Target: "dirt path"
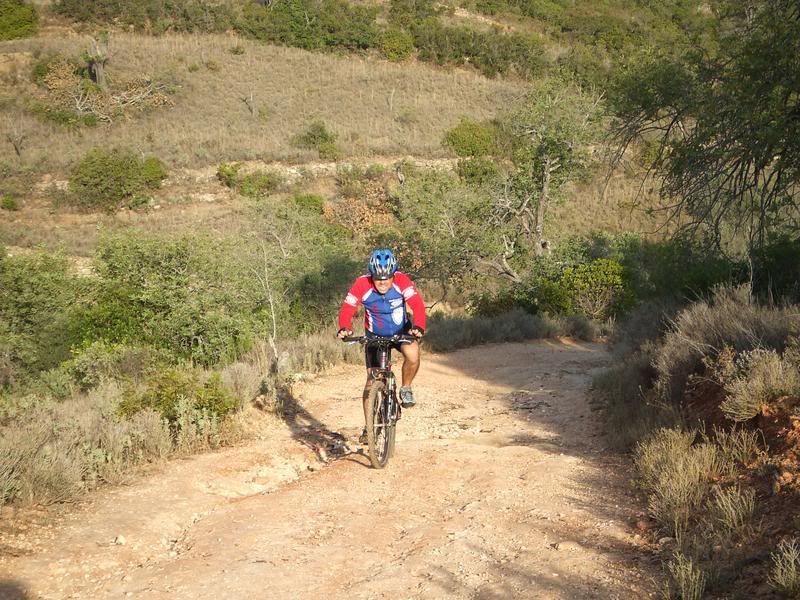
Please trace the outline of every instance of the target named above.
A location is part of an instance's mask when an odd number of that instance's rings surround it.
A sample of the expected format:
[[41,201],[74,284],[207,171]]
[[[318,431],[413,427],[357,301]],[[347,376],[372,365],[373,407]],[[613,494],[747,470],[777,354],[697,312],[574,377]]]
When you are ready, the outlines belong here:
[[487,346],[425,359],[416,387],[420,406],[405,412],[399,425],[397,455],[384,471],[372,470],[354,442],[362,421],[357,397],[363,370],[344,366],[323,377],[297,386],[288,424],[275,424],[262,440],[244,447],[173,463],[162,472],[128,487],[97,493],[90,503],[53,528],[19,533],[20,539],[38,538],[28,554],[4,557],[0,563],[0,597],[83,598],[640,598],[654,594],[653,570],[633,526],[639,506],[627,493],[625,461],[604,449],[597,422],[584,396],[592,370],[603,366],[607,358],[602,345],[547,341],[526,344]]

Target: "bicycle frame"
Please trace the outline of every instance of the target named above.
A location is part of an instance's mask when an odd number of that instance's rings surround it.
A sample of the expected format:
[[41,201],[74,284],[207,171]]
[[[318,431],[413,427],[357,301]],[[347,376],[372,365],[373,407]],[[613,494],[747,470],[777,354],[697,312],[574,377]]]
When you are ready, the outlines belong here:
[[[382,415],[377,424],[372,421],[373,417],[368,418],[367,426],[374,428],[367,434],[372,436],[370,440],[370,460],[375,468],[382,468],[394,452],[395,425],[401,414],[401,407],[397,397],[397,386],[391,363],[391,349],[398,344],[415,342],[416,338],[405,335],[396,335],[391,337],[373,336],[344,337],[343,341],[351,343],[360,343],[368,347],[376,347],[376,366],[369,369],[369,373],[374,382],[381,382],[386,389],[380,396],[380,404],[370,405],[370,415],[378,414]],[[377,452],[375,438],[381,435],[385,438],[384,452]]]

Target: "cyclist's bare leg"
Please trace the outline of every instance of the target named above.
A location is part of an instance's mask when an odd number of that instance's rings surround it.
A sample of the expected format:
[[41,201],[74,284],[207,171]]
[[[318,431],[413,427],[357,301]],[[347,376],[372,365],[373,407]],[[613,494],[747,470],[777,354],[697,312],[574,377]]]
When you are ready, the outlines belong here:
[[402,386],[406,387],[410,387],[419,369],[420,363],[420,349],[418,341],[406,344],[402,344],[400,350],[404,357],[404,362],[402,368]]
[[375,379],[368,373],[366,382],[363,393],[362,399],[364,415],[364,421],[366,425],[367,420],[367,416],[369,395],[372,385]]

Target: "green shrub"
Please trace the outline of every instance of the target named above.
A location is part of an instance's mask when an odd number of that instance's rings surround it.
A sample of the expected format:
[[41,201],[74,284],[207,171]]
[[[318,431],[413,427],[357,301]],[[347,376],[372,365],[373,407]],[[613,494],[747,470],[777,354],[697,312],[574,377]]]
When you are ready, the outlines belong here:
[[493,183],[498,179],[500,172],[494,160],[481,157],[460,159],[457,164],[456,171],[461,179],[469,185],[476,186],[482,186]]
[[231,3],[208,0],[183,0],[179,2],[164,2],[157,0],[129,0],[122,2],[115,0],[95,0],[89,3],[82,0],[57,0],[52,8],[56,13],[81,22],[124,25],[158,34],[169,31],[186,32],[223,32],[231,30],[237,21],[235,12]]
[[449,147],[460,157],[465,158],[483,157],[495,154],[497,131],[495,125],[489,122],[479,122],[464,118],[457,125],[445,133],[443,144]]
[[384,57],[391,61],[399,62],[408,59],[414,53],[414,40],[410,33],[404,30],[396,28],[390,28],[383,32],[380,39],[380,49]]
[[624,292],[623,267],[615,261],[608,259],[598,259],[586,264],[566,268],[561,279],[563,286],[570,291],[575,309],[590,318],[597,321],[610,317],[624,300],[623,296]]
[[71,330],[70,322],[84,300],[78,280],[70,275],[67,261],[63,257],[42,252],[26,255],[8,257],[3,251],[0,255],[0,288],[3,292],[0,296],[0,354],[4,357],[1,361],[18,374],[31,374],[54,367],[68,356],[69,348],[78,341],[75,332]]
[[726,489],[717,489],[710,503],[711,511],[715,520],[727,532],[738,530],[749,524],[755,511],[756,504],[755,495],[755,490],[735,485]]
[[340,0],[288,0],[265,7],[257,6],[254,2],[246,6],[236,25],[237,31],[245,36],[267,42],[311,50],[324,50],[343,49],[354,51],[373,48],[378,44],[379,34],[375,20],[377,7],[356,5]]
[[323,197],[316,194],[307,193],[303,194],[297,194],[293,196],[293,204],[301,210],[320,215],[323,214],[323,209],[325,201]]
[[0,209],[5,210],[12,211],[16,211],[20,209],[19,204],[16,198],[10,195],[2,195],[0,198]]
[[36,33],[38,25],[38,16],[34,7],[27,4],[21,0],[0,0],[0,41],[5,40],[9,40],[26,37],[30,37]]
[[71,201],[78,206],[89,209],[101,209],[111,212],[135,202],[137,198],[158,187],[167,174],[165,167],[159,160],[153,157],[142,159],[130,151],[121,149],[95,148],[87,153],[72,170],[69,183]]
[[94,389],[107,380],[137,380],[142,378],[146,372],[160,364],[168,362],[168,358],[165,353],[152,348],[132,346],[116,343],[111,343],[104,340],[96,340],[79,350],[73,351],[73,357],[60,367],[69,373],[71,379],[84,391]]
[[233,163],[224,163],[219,165],[216,176],[219,181],[228,188],[234,189],[237,187],[239,179],[239,170],[242,168],[240,163],[235,162]]
[[119,407],[120,413],[127,418],[142,410],[153,409],[174,425],[180,416],[180,401],[188,401],[192,408],[206,412],[218,418],[223,418],[237,407],[238,402],[224,387],[219,374],[212,374],[204,384],[200,383],[197,372],[175,368],[168,368],[157,372],[148,377],[145,390],[141,393],[129,389]]
[[137,234],[120,234],[101,239],[95,260],[98,275],[93,301],[83,315],[80,326],[83,340],[100,340],[137,346],[151,345],[206,366],[232,360],[249,347],[255,336],[264,331],[265,321],[263,290],[253,275],[257,266],[252,263],[244,247],[236,242],[191,236],[175,239]]
[[225,186],[235,190],[244,196],[255,199],[260,199],[281,188],[285,182],[285,177],[277,171],[261,171],[245,174],[240,173],[241,163],[223,163],[218,167],[217,178]]
[[299,148],[309,150],[316,150],[319,154],[319,158],[335,160],[338,156],[338,150],[336,146],[337,135],[333,132],[329,130],[324,122],[318,120],[313,122],[302,132],[293,137],[292,144]]

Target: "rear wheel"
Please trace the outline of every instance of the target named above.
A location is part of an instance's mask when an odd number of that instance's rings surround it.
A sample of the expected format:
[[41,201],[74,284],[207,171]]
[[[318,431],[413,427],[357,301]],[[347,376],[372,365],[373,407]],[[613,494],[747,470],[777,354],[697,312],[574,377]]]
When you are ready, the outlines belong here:
[[394,446],[394,427],[389,425],[387,417],[388,405],[390,401],[385,382],[381,381],[375,381],[370,390],[367,406],[367,423],[368,453],[372,466],[377,469],[383,468],[387,463]]

